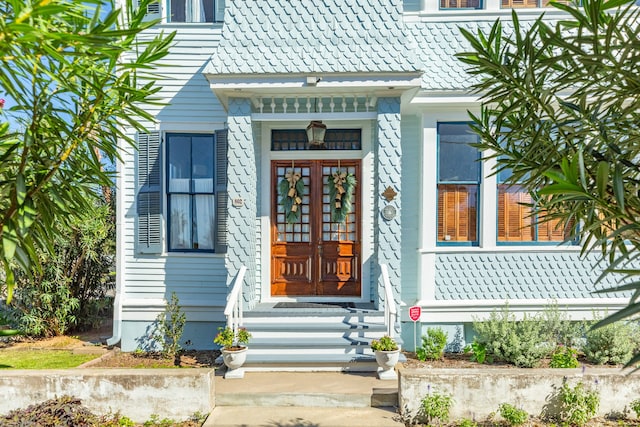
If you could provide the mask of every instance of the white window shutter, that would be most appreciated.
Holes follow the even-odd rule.
[[[137,189],[136,248],[138,253],[155,254],[162,253],[162,183],[161,152],[160,133],[155,131],[150,133],[139,133],[137,137],[138,146],[137,179]]]
[[[228,133],[228,129],[215,131],[215,154],[216,158],[215,162],[216,174],[215,192],[216,196],[216,234],[215,253],[226,253],[228,242],[228,204],[227,181],[227,167]]]

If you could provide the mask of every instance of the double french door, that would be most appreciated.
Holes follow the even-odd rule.
[[[361,165],[359,160],[306,160],[284,161],[277,160],[271,163],[272,192],[271,199],[271,296],[343,297],[361,297],[361,210],[360,173]],[[351,195],[352,209],[343,222],[337,222],[332,214],[331,205],[337,202],[331,198],[333,175],[337,171],[354,175],[357,182]],[[287,212],[281,201],[283,196],[278,184],[290,174],[297,174],[304,184],[300,202],[295,208],[296,214],[287,221]]]

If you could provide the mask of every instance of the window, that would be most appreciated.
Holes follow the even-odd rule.
[[[550,7],[551,0],[502,0],[501,4],[502,8],[527,8]],[[569,4],[571,0],[553,0],[559,3],[565,4]]]
[[[479,9],[483,8],[481,0],[440,0],[440,9]],[[504,0],[502,1],[508,1]]]
[[[224,16],[225,0],[168,0],[168,15],[167,20],[170,22],[187,22],[191,23],[202,22],[222,22]]]
[[[543,221],[537,224],[539,217],[531,216],[532,197],[523,187],[516,184],[510,185],[504,183],[510,175],[509,170],[503,170],[498,175],[498,234],[497,239],[499,243],[532,242],[563,242],[567,237],[565,230],[560,226],[558,221]]]
[[[403,0],[403,11],[406,12],[417,12],[421,11],[421,1],[419,0]]]
[[[215,246],[215,234],[214,147],[214,135],[200,134],[167,134],[167,183],[169,240],[168,245],[170,251],[213,251]]]
[[[468,123],[438,123],[438,182],[437,186],[438,200],[438,232],[437,239],[439,243],[456,243],[477,244],[478,240],[477,226],[478,222],[478,202],[481,168],[479,151],[469,144],[478,142],[478,136],[471,131]]]

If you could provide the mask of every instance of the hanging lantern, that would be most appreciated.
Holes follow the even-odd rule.
[[[327,126],[322,123],[322,121],[311,121],[306,130],[308,141],[309,149],[320,149],[324,148],[324,140]]]

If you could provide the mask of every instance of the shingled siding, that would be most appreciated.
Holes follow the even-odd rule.
[[[164,307],[163,299],[169,299],[173,291],[177,292],[182,307],[190,322],[185,332],[184,341],[190,340],[193,348],[212,348],[215,329],[210,322],[224,322],[222,311],[226,302],[227,290],[226,286],[227,274],[224,255],[216,254],[166,253],[166,217],[163,224],[164,253],[157,255],[142,255],[135,252],[135,150],[128,148],[123,155],[124,164],[120,170],[121,179],[118,184],[119,205],[123,210],[119,216],[121,231],[119,245],[121,265],[120,277],[122,284],[122,350],[130,351],[144,344],[140,337],[148,336],[149,326]],[[157,71],[161,76],[156,82],[161,89],[158,95],[168,105],[149,107],[148,111],[157,117],[159,128],[164,131],[195,132],[211,132],[224,127],[227,115],[201,74],[202,69],[217,45],[221,35],[220,24],[216,27],[209,24],[164,25],[153,28],[153,32],[177,30],[177,35],[169,56],[163,60],[164,66]]]
[[[436,258],[436,300],[502,300],[539,299],[543,300],[581,298],[606,298],[612,295],[591,293],[596,288],[595,283],[603,268],[598,262],[598,254],[593,254],[581,259],[577,251],[569,252],[550,251],[546,252],[514,252],[496,253],[460,253],[438,254]],[[614,276],[608,276],[597,288],[614,286],[616,282]]]
[[[324,72],[399,72],[416,70],[415,55],[407,42],[402,17],[402,0],[391,0],[371,2],[359,2],[343,0],[325,0],[321,2],[306,0],[255,0],[229,2],[226,9],[224,38],[217,53],[219,60],[211,62],[207,71],[216,74],[291,73]]]

